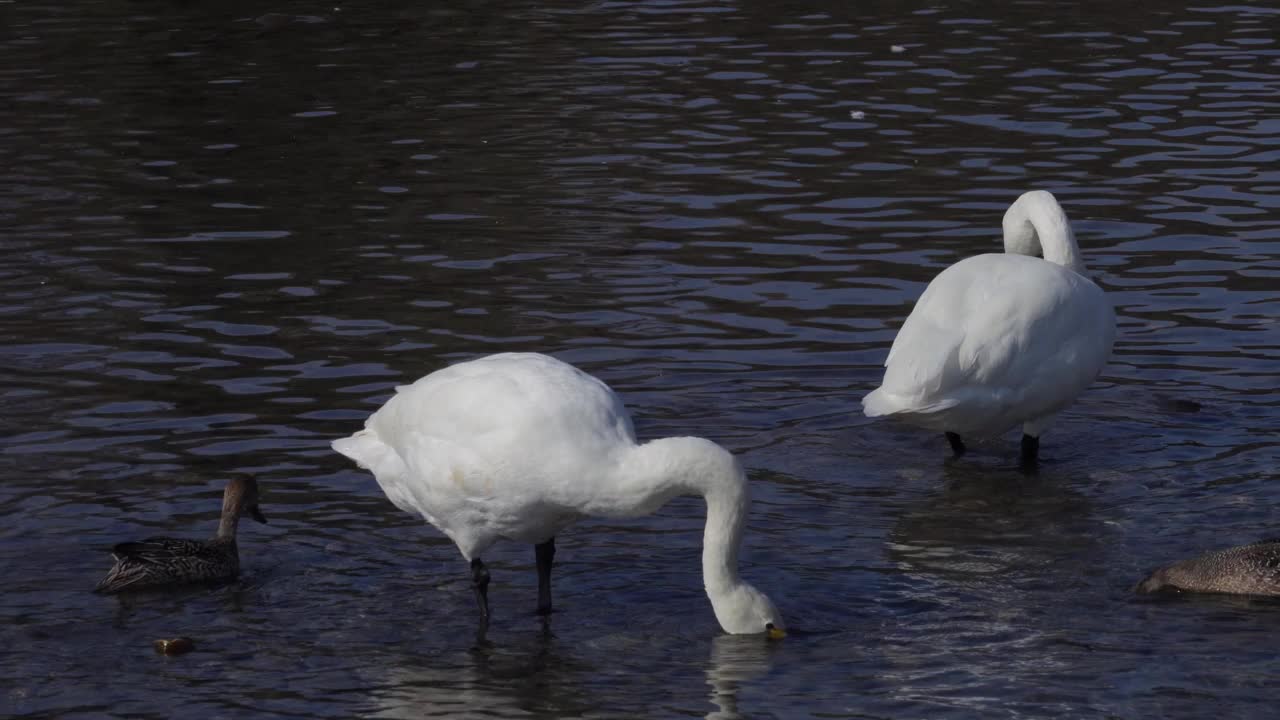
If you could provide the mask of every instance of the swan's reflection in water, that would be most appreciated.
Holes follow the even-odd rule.
[[[938,489],[903,509],[889,533],[886,551],[891,563],[909,577],[929,583],[943,582],[991,591],[1004,582],[1043,582],[1058,585],[1069,584],[1084,571],[1104,563],[1108,555],[1107,530],[1095,514],[1090,500],[1074,488],[1091,480],[1049,469],[1031,477],[1012,469],[957,462],[944,467]]]
[[[893,699],[912,702],[926,701],[977,712],[988,698],[1011,695],[1049,672],[1063,677],[1078,670],[1074,664],[1087,652],[1086,635],[1061,621],[1073,613],[1104,612],[1114,601],[1103,571],[1116,562],[1114,532],[1100,519],[1090,498],[1077,490],[1093,482],[1087,469],[1047,467],[1034,477],[982,462],[959,462],[946,465],[937,490],[904,508],[888,535],[884,553],[894,573],[895,590],[881,601],[898,621],[884,629],[881,639],[885,664],[878,673]],[[1033,590],[1038,601],[1027,600]]]
[[[442,717],[454,718],[537,717],[553,718],[580,715],[592,706],[578,682],[584,665],[569,655],[544,622],[541,632],[522,639],[507,636],[497,640],[480,636],[471,648],[454,650],[446,655],[387,658],[390,665],[376,670],[380,681],[369,698],[374,707],[367,717],[396,719],[405,718]]]
[[[543,632],[525,636],[505,632],[469,649],[460,648],[440,655],[406,655],[399,653],[381,656],[379,664],[366,669],[373,680],[366,717],[394,719],[433,717],[466,718],[557,718],[577,716],[616,717],[599,699],[604,686],[628,692],[634,701],[658,707],[683,707],[696,713],[711,705],[707,718],[727,720],[754,716],[739,705],[739,692],[770,671],[774,655],[787,641],[770,641],[762,636],[718,635],[711,640],[709,659],[694,645],[669,644],[669,639],[629,632],[574,640],[583,644],[579,649],[544,628]],[[667,662],[658,668],[647,660],[638,668],[630,659],[653,657],[655,642],[668,648]],[[706,686],[696,682],[698,668],[704,671]],[[646,681],[636,682],[637,673],[648,672]]]
[[[705,716],[710,720],[735,720],[750,716],[739,711],[738,694],[742,684],[765,674],[772,665],[772,655],[779,643],[757,635],[719,635],[712,640],[710,658],[706,671],[707,683],[710,689],[710,699],[717,709]]]

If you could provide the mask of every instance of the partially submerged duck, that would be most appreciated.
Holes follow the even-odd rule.
[[[231,479],[224,493],[221,521],[214,539],[202,541],[161,537],[153,537],[140,541],[117,544],[112,550],[116,564],[94,590],[99,593],[114,593],[124,590],[191,583],[216,582],[234,579],[240,571],[236,535],[239,518],[247,510],[258,523],[268,522],[258,507],[258,486],[255,478],[242,476]]]
[[[1266,596],[1280,596],[1280,539],[1270,539],[1254,543],[1210,552],[1160,568],[1149,575],[1134,589],[1140,593],[1173,592],[1221,593]]]

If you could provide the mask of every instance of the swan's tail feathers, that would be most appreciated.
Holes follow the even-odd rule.
[[[334,450],[356,462],[360,467],[371,471],[379,478],[385,474],[401,475],[404,470],[404,463],[394,449],[383,442],[373,430],[366,428],[348,437],[335,440],[331,443]]]
[[[953,398],[922,402],[919,398],[913,398],[891,393],[880,387],[863,398],[862,403],[864,415],[868,417],[878,417],[898,414],[927,415],[942,412],[955,406],[958,401]]]
[[[877,417],[892,413],[891,402],[882,388],[879,388],[863,397],[861,401],[864,415],[868,417]]]

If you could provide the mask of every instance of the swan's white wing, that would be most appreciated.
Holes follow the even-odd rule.
[[[868,416],[896,415],[923,427],[987,436],[1061,410],[1092,382],[1109,356],[1114,336],[1114,314],[1099,287],[1072,271],[1038,259],[1014,255],[989,254],[966,259],[943,271],[926,289],[896,338],[886,363],[884,383],[862,401]]]

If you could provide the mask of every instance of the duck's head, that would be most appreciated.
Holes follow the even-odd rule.
[[[259,508],[259,492],[256,477],[241,475],[233,478],[228,484],[224,494],[224,513],[229,511],[237,516],[247,511],[254,520],[265,525],[268,521]]]

